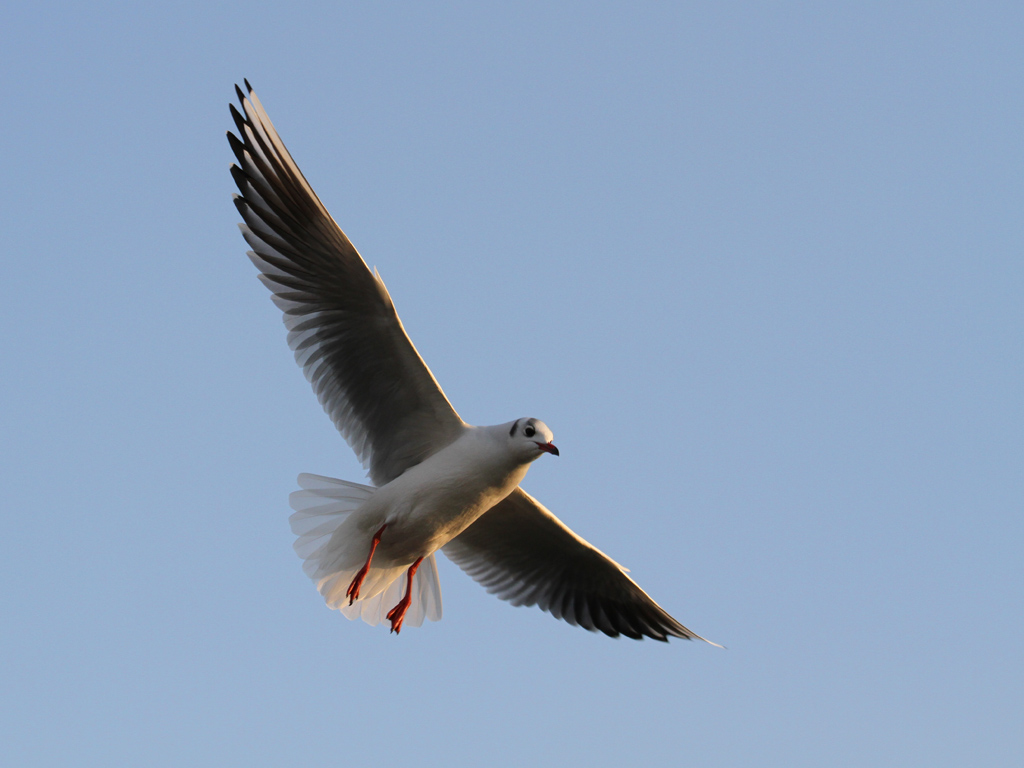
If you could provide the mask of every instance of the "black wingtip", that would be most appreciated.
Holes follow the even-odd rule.
[[[245,137],[246,133],[245,128],[247,121],[245,117],[238,111],[234,104],[229,104],[229,111],[233,120],[235,123],[238,133],[241,137]]]
[[[239,164],[245,165],[245,148],[243,143],[235,134],[228,130],[227,135],[227,139],[231,148],[237,159]]]
[[[251,93],[253,92],[253,89],[251,85],[247,79],[243,77],[243,81],[248,92]]]

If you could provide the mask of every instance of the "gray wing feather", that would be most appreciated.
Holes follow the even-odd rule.
[[[636,639],[648,637],[665,642],[670,637],[706,640],[675,620],[640,588],[627,574],[624,568],[577,535],[531,496],[518,488],[511,495],[487,512],[442,549],[449,558],[490,592],[516,605],[534,605],[571,624],[614,637],[621,635]]]
[[[329,214],[289,154],[247,81],[248,97],[236,87],[242,113],[230,106],[239,135],[227,134],[238,163],[230,170],[240,192],[234,201],[245,223],[239,226],[251,249],[249,256],[260,271],[260,280],[271,290],[274,303],[283,311],[289,344],[326,413],[369,471],[372,481],[381,486],[457,438],[464,425],[408,337],[379,274],[371,273],[351,242]]]

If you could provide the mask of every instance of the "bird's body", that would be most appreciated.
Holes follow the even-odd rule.
[[[296,549],[328,605],[372,624],[390,620],[392,630],[442,616],[435,554],[439,549],[492,592],[516,604],[537,605],[557,617],[612,636],[699,638],[670,616],[626,575],[626,570],[571,531],[519,486],[531,463],[545,453],[558,455],[549,428],[538,420],[524,418],[487,428],[468,425],[457,415],[406,334],[382,280],[368,268],[301,174],[247,82],[248,95],[237,89],[244,115],[231,107],[240,138],[227,134],[239,164],[230,169],[241,193],[234,200],[245,221],[241,231],[253,249],[248,253],[284,316],[289,345],[329,416],[365,464],[376,487],[308,474],[299,475],[301,490],[291,494]]]
[[[408,566],[418,558],[428,556],[448,543],[484,513],[510,494],[526,474],[529,464],[505,449],[509,425],[490,427],[467,426],[459,439],[409,469],[397,478],[375,490],[371,497],[353,515],[353,540],[366,541],[383,525],[402,534],[383,537],[374,557],[374,563],[383,566]],[[365,549],[358,551],[360,561],[365,555]]]

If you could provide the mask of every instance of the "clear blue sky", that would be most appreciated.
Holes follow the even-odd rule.
[[[16,766],[174,766],[393,765],[1018,766],[1024,763],[1024,522],[1024,107],[1024,7],[1019,3],[351,3],[52,3],[12,4],[0,25],[2,314],[0,441],[0,764]],[[446,561],[440,564],[446,618],[395,637],[327,611],[291,549],[287,500],[299,472],[365,477],[290,358],[280,318],[246,258],[230,196],[227,103],[247,76],[318,194],[389,287],[408,331],[464,419],[488,425],[531,414],[550,424],[563,455],[534,465],[524,485],[578,532],[621,562],[679,621],[727,647],[613,640],[498,601]]]

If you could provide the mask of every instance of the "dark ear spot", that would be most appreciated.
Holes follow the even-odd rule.
[[[515,436],[519,420],[517,419],[513,424],[513,425],[510,430],[510,437],[514,437]]]

